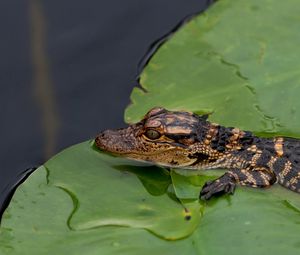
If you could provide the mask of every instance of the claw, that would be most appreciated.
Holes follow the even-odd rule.
[[[230,185],[227,185],[225,191],[226,194],[230,194],[233,195],[235,191],[236,185],[234,183],[230,183]]]
[[[236,185],[232,178],[228,178],[228,177],[224,175],[218,179],[211,181],[206,182],[202,189],[200,193],[199,198],[203,200],[209,200],[211,197],[226,194],[234,194],[235,189]]]
[[[211,180],[209,181],[208,181],[204,184],[204,188],[205,187],[211,184],[212,183],[214,182]]]

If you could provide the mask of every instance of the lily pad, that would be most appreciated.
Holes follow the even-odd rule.
[[[80,231],[73,231],[68,224],[68,220],[73,209],[73,202],[70,196],[62,189],[47,183],[47,171],[44,167],[40,167],[24,184],[20,186],[13,198],[8,210],[4,214],[0,231],[0,254],[11,254],[15,255],[34,254],[86,254],[90,255],[103,254],[145,254],[162,253],[167,255],[182,254],[183,251],[194,255],[192,243],[183,241],[172,242],[159,238],[143,229],[126,227],[108,226]]]
[[[204,215],[198,228],[188,237],[182,240],[169,241],[159,238],[147,231],[140,228],[109,226],[83,230],[73,230],[68,223],[74,207],[72,199],[65,190],[52,185],[48,183],[48,172],[44,167],[40,167],[17,191],[9,208],[4,215],[0,233],[0,254],[63,254],[72,252],[72,254],[153,254],[153,252],[168,254],[224,254],[228,253],[239,254],[245,248],[242,254],[264,254],[267,250],[275,254],[280,254],[284,251],[290,254],[296,254],[299,248],[299,242],[296,234],[299,230],[300,216],[300,211],[275,195],[280,186],[274,187],[264,192],[252,189],[238,189],[236,195],[225,199],[214,199],[208,203],[201,202],[205,205]],[[187,184],[186,178],[192,178],[192,176],[177,175],[174,185],[181,185],[180,181]],[[187,190],[199,189],[200,179],[188,185]],[[195,199],[191,195],[190,199]]]
[[[156,106],[164,106],[170,109],[184,109],[204,113],[211,113],[210,119],[223,125],[234,126],[253,131],[258,134],[269,135],[281,134],[287,136],[300,137],[300,101],[298,97],[300,93],[300,60],[297,54],[300,40],[299,25],[300,3],[296,0],[290,0],[283,2],[274,0],[270,1],[255,0],[251,1],[241,0],[236,1],[222,0],[213,5],[208,11],[191,21],[180,30],[158,50],[142,73],[140,81],[144,90],[135,87],[131,96],[132,105],[126,109],[125,117],[126,121],[131,122],[137,121],[149,108]]]
[[[202,202],[204,210],[202,219],[198,228],[188,239],[194,240],[198,254],[241,254],[268,254],[280,254],[285,252],[288,254],[297,254],[300,244],[297,233],[300,229],[300,211],[299,206],[300,199],[298,194],[285,190],[278,185],[276,185],[268,189],[262,190],[247,188],[238,188],[233,196],[215,198],[208,202]],[[193,176],[189,174],[188,176],[180,175],[178,170],[171,173],[173,184],[176,191],[176,195],[183,201],[187,199],[197,199],[199,190],[204,182],[217,177],[208,171],[203,175],[199,176]]]

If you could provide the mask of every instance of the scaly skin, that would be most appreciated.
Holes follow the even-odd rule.
[[[200,193],[200,198],[207,200],[216,195],[228,193],[232,195],[237,184],[261,188],[268,187],[276,182],[293,191],[300,193],[300,141],[296,139],[279,137],[271,138],[260,138],[247,131],[243,131],[237,128],[227,128],[207,121],[207,116],[199,116],[189,112],[169,111],[163,108],[152,108],[141,121],[123,129],[102,131],[96,138],[95,143],[101,149],[119,155],[138,160],[150,161],[156,164],[169,167],[199,169],[208,169],[225,168],[229,170],[218,179],[206,183]]]

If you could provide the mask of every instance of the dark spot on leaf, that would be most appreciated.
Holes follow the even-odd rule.
[[[187,220],[187,221],[191,220],[192,216],[191,218],[191,215],[187,215],[185,216],[185,220]]]

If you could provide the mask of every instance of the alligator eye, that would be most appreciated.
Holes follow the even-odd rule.
[[[159,132],[153,129],[149,129],[145,132],[145,136],[150,139],[153,140],[158,139],[161,135]]]

